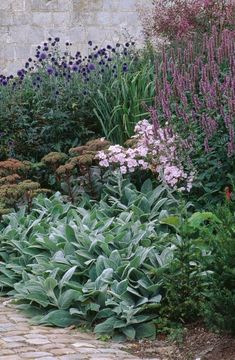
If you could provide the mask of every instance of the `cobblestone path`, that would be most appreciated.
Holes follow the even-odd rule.
[[[34,326],[30,325],[28,319],[12,306],[5,302],[7,299],[0,299],[0,360],[53,360],[57,359],[62,360],[139,360],[140,358],[136,357],[121,349],[122,345],[115,343],[109,343],[97,341],[92,334],[83,333],[73,329],[64,329],[41,326]]]

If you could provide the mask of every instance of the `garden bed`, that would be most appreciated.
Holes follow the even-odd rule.
[[[159,338],[154,341],[147,341],[133,342],[130,347],[132,353],[142,358],[158,358],[162,360],[189,360],[193,359],[202,360],[234,360],[235,356],[235,339],[228,335],[223,335],[210,332],[200,325],[196,324],[193,324],[187,328],[183,341],[179,344],[173,343]]]

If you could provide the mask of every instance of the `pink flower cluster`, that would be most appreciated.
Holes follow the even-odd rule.
[[[128,148],[118,145],[111,146],[105,151],[99,151],[96,156],[99,161],[99,166],[106,168],[112,167],[119,168],[122,174],[131,173],[135,172],[137,169],[142,170],[149,170],[158,175],[166,183],[173,188],[190,191],[194,177],[194,172],[187,173],[184,168],[181,161],[179,151],[182,146],[182,143],[178,135],[174,134],[172,130],[168,127],[160,128],[161,127],[156,128],[146,120],[138,122],[135,128],[135,134],[132,138],[135,144],[132,148]]]

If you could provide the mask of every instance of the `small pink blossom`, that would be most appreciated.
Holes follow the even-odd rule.
[[[103,151],[98,152],[96,158],[100,160],[99,165],[105,167],[111,166],[118,167],[122,174],[131,173],[135,172],[137,169],[144,170],[150,169],[160,177],[162,173],[162,178],[167,184],[173,188],[185,189],[190,192],[195,174],[191,172],[188,176],[187,172],[184,169],[179,156],[177,146],[180,146],[181,140],[177,134],[173,134],[167,123],[165,128],[158,127],[154,132],[153,125],[146,120],[142,120],[135,127],[135,135],[132,137],[136,140],[136,144],[134,148],[125,148],[119,145],[110,146],[105,152]]]

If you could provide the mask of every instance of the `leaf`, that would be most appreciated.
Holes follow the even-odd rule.
[[[57,281],[53,278],[51,277],[49,277],[45,280],[44,285],[45,289],[48,296],[50,297],[54,297],[54,291],[53,291],[57,285]]]
[[[69,289],[67,290],[59,296],[58,301],[58,307],[61,309],[69,309],[73,303],[73,302],[78,301],[80,300],[82,293],[72,289]]]
[[[135,331],[136,329],[136,339],[141,339],[145,338],[152,339],[152,340],[156,338],[156,326],[151,322],[147,323],[144,323],[137,326],[136,325]]]
[[[109,318],[103,322],[95,326],[94,332],[97,334],[112,334],[116,320],[117,320],[116,317],[111,317]]]
[[[146,194],[147,194],[153,191],[153,187],[151,179],[146,179],[141,188],[141,193]]]
[[[207,221],[211,223],[220,224],[222,223],[217,217],[216,215],[210,212],[195,212],[189,219],[188,221],[189,225],[196,229],[203,225],[205,221]]]
[[[160,224],[163,224],[171,226],[177,230],[178,230],[178,229],[180,225],[180,217],[178,216],[174,216],[172,215],[165,218],[160,221]]]
[[[128,340],[134,340],[135,338],[136,332],[133,326],[128,326],[124,328],[122,328],[122,331],[126,336]]]
[[[68,270],[63,276],[61,280],[59,282],[59,288],[62,289],[65,284],[71,279],[77,267],[78,266],[74,266]]]
[[[53,325],[59,327],[67,327],[74,323],[74,317],[71,315],[70,315],[68,311],[62,310],[55,310],[53,311],[52,311],[46,315],[40,318],[40,319],[38,322],[38,324],[42,324]]]

